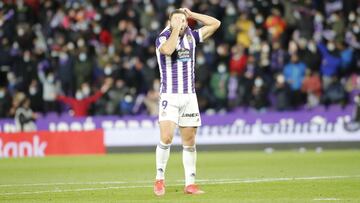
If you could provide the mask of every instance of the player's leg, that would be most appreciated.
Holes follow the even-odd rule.
[[[180,127],[180,132],[182,137],[183,151],[183,163],[185,174],[185,185],[187,186],[193,184],[195,184],[196,168],[196,160],[197,156],[196,151],[195,140],[196,128],[194,127]]]
[[[174,131],[176,127],[178,119],[179,112],[178,111],[176,98],[172,95],[167,94],[163,94],[160,99],[159,106],[160,111],[159,112],[160,141],[156,148],[156,181],[154,187],[154,193],[159,196],[164,195],[165,193],[165,182],[164,184],[166,167],[170,154],[170,147],[172,142]]]
[[[182,139],[183,149],[183,163],[185,174],[185,193],[192,194],[199,194],[203,193],[195,184],[196,168],[196,164],[197,154],[195,141],[197,129],[197,127],[201,125],[201,121],[196,97],[195,93],[190,95],[186,95],[187,99],[186,99],[184,108],[181,109],[179,121],[180,131]]]
[[[159,122],[160,130],[160,141],[156,148],[156,170],[157,168],[156,179],[158,180],[166,178],[164,176],[166,168],[167,163],[170,155],[170,147],[172,142],[174,131],[176,127],[176,124],[172,121],[161,121]]]
[[[157,196],[161,196],[165,194],[165,173],[167,164],[170,154],[170,146],[172,142],[174,132],[176,125],[173,121],[161,121],[159,122],[160,130],[160,141],[156,148],[156,180],[154,186],[154,192]]]
[[[205,193],[199,189],[195,183],[196,171],[196,166],[197,154],[195,142],[197,127],[180,127],[180,132],[182,137],[183,151],[183,162],[185,177],[185,190],[184,192],[188,194],[200,194]]]

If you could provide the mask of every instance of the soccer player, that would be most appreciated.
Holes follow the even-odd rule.
[[[156,40],[156,52],[160,73],[161,82],[159,110],[160,142],[156,149],[156,181],[154,185],[154,193],[158,196],[165,195],[165,172],[170,153],[170,147],[176,126],[179,126],[183,147],[183,163],[185,174],[185,185],[184,192],[187,194],[200,194],[205,193],[195,184],[196,166],[196,154],[195,139],[197,127],[201,125],[201,121],[199,111],[197,99],[195,92],[194,70],[195,62],[195,52],[196,44],[201,43],[212,35],[219,27],[221,23],[215,18],[205,15],[193,12],[186,8],[182,8],[174,11],[169,15],[168,25],[160,34]],[[188,27],[187,18],[191,18],[204,24],[200,29],[193,30]]]

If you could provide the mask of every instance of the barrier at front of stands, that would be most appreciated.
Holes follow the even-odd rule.
[[[4,133],[8,130],[12,131],[14,127],[13,120],[0,120],[0,157],[44,156],[49,155],[88,154],[102,154],[114,148],[134,149],[138,147],[153,147],[158,143],[159,131],[157,117],[139,116],[118,117],[112,116],[80,118],[62,117],[53,116],[37,120],[37,125],[40,131],[33,133]],[[198,129],[197,140],[197,145],[243,145],[264,144],[265,148],[269,144],[310,143],[331,143],[335,145],[347,143],[360,143],[360,124],[350,122],[353,108],[334,108],[327,110],[321,109],[310,111],[286,112],[273,112],[261,113],[238,111],[221,115],[202,115],[203,126]],[[173,145],[181,145],[181,140],[177,130]]]
[[[93,130],[95,131],[71,132],[55,132],[43,131],[24,133],[0,133],[0,158],[17,157],[41,157],[51,155],[72,155],[95,154],[104,154],[106,150],[103,142],[104,138],[103,130]]]

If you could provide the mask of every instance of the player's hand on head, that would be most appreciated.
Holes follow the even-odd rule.
[[[184,13],[185,12],[187,18],[190,18],[192,15],[192,11],[190,9],[186,8],[180,8],[180,11],[181,9]]]

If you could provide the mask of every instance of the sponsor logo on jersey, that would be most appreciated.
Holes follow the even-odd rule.
[[[190,50],[185,48],[179,48],[181,49],[177,50],[177,58],[178,60],[183,62],[188,61],[191,59],[190,54]]]

